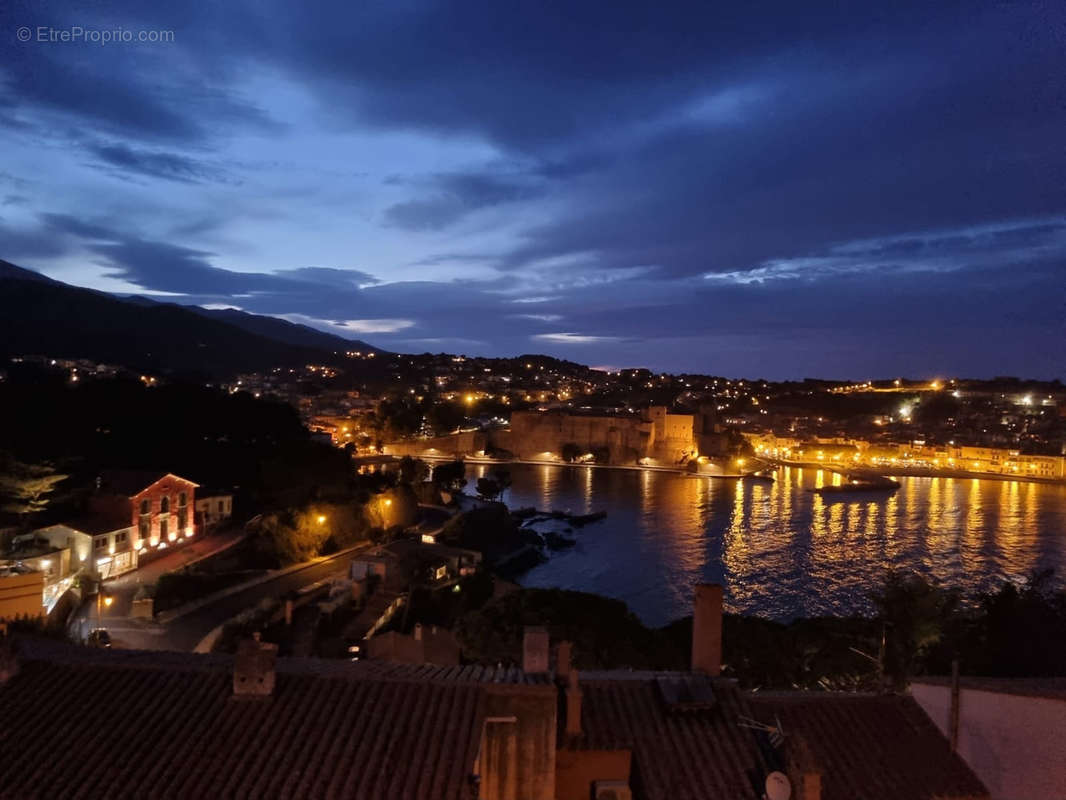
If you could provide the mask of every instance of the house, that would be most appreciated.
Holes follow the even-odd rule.
[[[89,498],[85,513],[61,524],[38,529],[32,535],[39,546],[68,551],[69,569],[62,570],[58,580],[83,572],[106,580],[138,568],[140,554],[150,548],[159,548],[194,535],[192,511],[197,484],[172,474],[161,472],[111,471],[103,473],[97,480],[95,490]]]
[[[949,740],[953,739],[959,753],[990,790],[993,800],[1027,800],[1031,798],[1062,796],[1066,780],[1066,678],[1007,679],[962,677],[955,685],[948,677],[924,677],[911,683],[911,695]]]
[[[397,663],[416,664],[433,664],[443,666],[457,666],[460,662],[461,649],[458,640],[452,632],[444,628],[415,624],[412,634],[405,634],[395,631],[390,631],[375,635],[366,642],[367,654],[369,658]]]
[[[384,551],[394,557],[408,574],[406,580],[418,578],[432,585],[443,585],[476,572],[482,560],[482,554],[477,551],[440,544],[411,539],[398,539],[385,546]]]
[[[92,572],[93,538],[91,534],[76,529],[68,525],[59,524],[37,529],[14,539],[15,544],[25,537],[41,546],[50,548],[54,551],[66,550],[68,554],[66,561],[60,564],[56,578],[60,579],[83,571]]]
[[[112,578],[137,568],[139,562],[136,534],[129,515],[118,508],[98,507],[79,517],[69,520],[64,525],[54,526],[56,536],[60,537],[69,532],[68,538],[75,538],[80,542],[86,538],[92,543],[89,564],[78,558],[81,568],[104,579]]]
[[[195,524],[199,530],[206,532],[229,520],[232,516],[233,498],[232,493],[222,492],[197,492],[194,505],[195,515]]]
[[[358,614],[345,627],[342,634],[352,661],[364,658],[367,653],[368,640],[379,630],[389,623],[395,615],[406,603],[407,595],[382,588],[378,588],[367,596]]]
[[[32,572],[41,581],[41,590],[38,596],[37,613],[50,612],[61,595],[72,585],[77,569],[71,569],[76,554],[81,555],[89,552],[92,540],[83,534],[79,534],[85,541],[79,543],[64,536],[54,538],[35,532],[14,536],[10,548],[0,559],[0,568],[6,566],[9,571]]]
[[[110,516],[117,521],[125,521],[130,533],[128,541],[132,550],[163,547],[194,535],[194,517],[195,491],[199,485],[177,475],[160,471],[106,471],[98,478],[96,491],[89,499],[90,515]],[[116,541],[110,536],[106,543],[99,539],[94,542],[94,549],[110,548]]]
[[[798,800],[988,800],[988,792],[912,697],[802,693],[762,696],[742,691],[721,676],[721,587],[698,588],[691,672],[580,672],[573,667],[567,642],[552,648],[546,629],[525,631],[522,668],[396,664],[371,660],[352,662],[276,657],[276,646],[248,639],[235,655],[110,651],[28,639],[0,644],[0,729],[9,743],[63,741],[45,763],[28,765],[23,747],[0,747],[0,798],[45,797],[121,798],[198,797],[316,798],[321,797],[494,800],[703,800],[763,800],[768,785],[784,787]],[[168,742],[167,759],[158,759],[158,742]]]
[[[44,613],[43,595],[45,586],[45,577],[43,573],[27,566],[0,563],[0,622],[28,617],[38,617]]]

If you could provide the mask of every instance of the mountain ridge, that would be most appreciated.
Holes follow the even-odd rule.
[[[241,312],[229,313],[165,302],[161,303],[144,297],[124,298],[96,290],[72,286],[0,259],[0,351],[6,356],[38,354],[69,358],[85,358],[158,373],[178,372],[215,376],[282,366],[340,362],[346,350],[380,350],[357,340],[349,340],[280,319]]]

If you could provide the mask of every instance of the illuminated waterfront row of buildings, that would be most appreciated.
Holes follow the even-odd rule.
[[[804,441],[771,433],[750,435],[748,439],[758,457],[787,461],[824,464],[833,467],[859,466],[886,469],[924,470],[933,473],[965,472],[1023,479],[1066,481],[1066,456],[1025,454],[1015,449],[947,444],[929,444],[920,440],[903,443],[870,442],[852,439],[824,441]]]

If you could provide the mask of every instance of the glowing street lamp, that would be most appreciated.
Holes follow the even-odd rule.
[[[98,587],[97,596],[97,621],[98,627],[101,627],[102,619],[102,606],[109,608],[114,602],[114,598],[109,595],[104,595],[102,591]]]
[[[319,525],[324,524],[326,521],[326,516],[321,514],[317,516],[316,520]]]

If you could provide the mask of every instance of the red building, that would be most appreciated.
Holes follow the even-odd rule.
[[[131,545],[134,550],[157,547],[193,536],[195,531],[194,511],[196,483],[171,473],[135,471],[108,471],[99,476],[96,492],[90,500],[90,509],[95,513],[121,513],[132,529]]]

